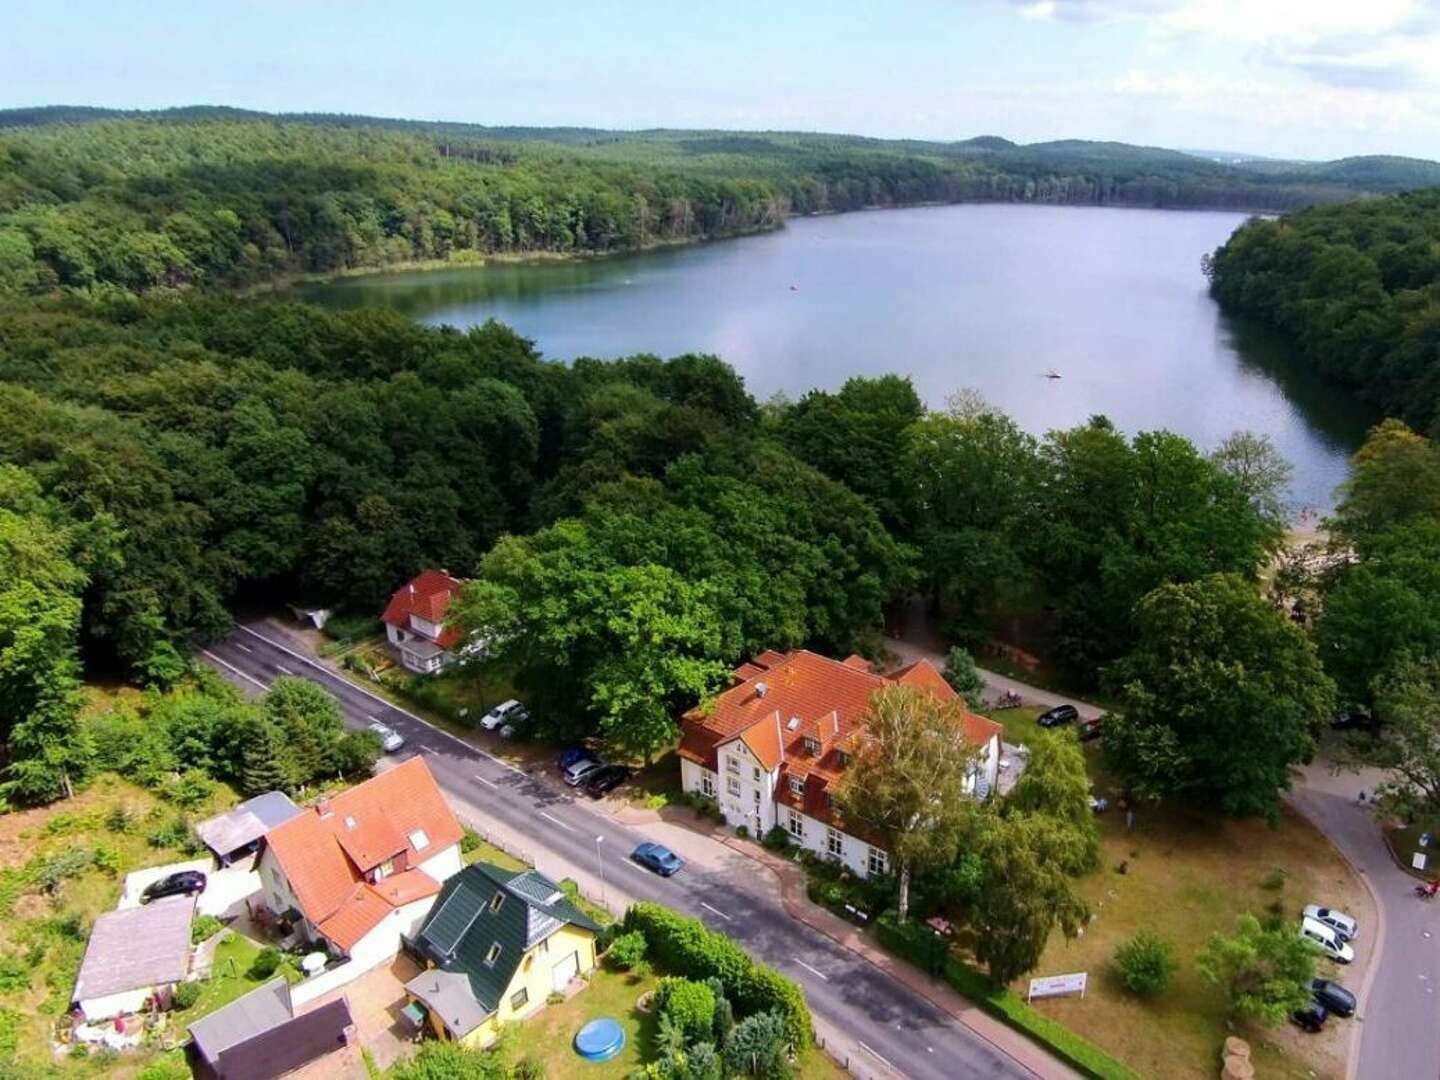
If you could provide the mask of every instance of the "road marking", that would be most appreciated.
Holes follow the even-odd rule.
[[[700,901],[701,906],[727,921],[732,921],[732,917],[724,912],[703,901]]]
[[[794,959],[797,964],[823,980],[828,982],[828,976],[818,970],[812,966],[797,957]]]
[[[889,1068],[894,1069],[895,1067],[889,1060],[862,1041],[857,1039],[856,1044],[862,1049],[869,1053]]]
[[[235,642],[236,647],[240,649],[244,652],[248,654],[252,653],[254,651],[251,648],[243,644],[244,643]]]
[[[202,655],[213,661],[226,669],[258,686],[263,690],[269,690],[268,685],[251,675],[230,664],[210,651],[201,649]]]
[[[492,788],[499,789],[499,785],[479,774],[475,774],[474,778],[478,781]]]
[[[466,744],[468,749],[475,750],[482,755],[493,762],[512,772],[522,776],[526,775],[524,771],[505,760],[495,755],[477,747],[472,747]]]
[[[292,677],[296,674],[292,670],[276,662],[275,667],[284,674]]]
[[[570,832],[576,831],[570,826],[544,811],[539,811],[539,816],[548,820],[563,830]]]

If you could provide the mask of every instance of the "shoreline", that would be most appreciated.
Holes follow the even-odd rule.
[[[465,248],[461,253],[472,257],[401,261],[373,267],[351,267],[333,271],[288,274],[228,291],[240,297],[282,293],[296,287],[335,284],[349,279],[391,274],[421,273],[448,270],[484,270],[497,264],[512,265],[581,262],[644,254],[665,249],[717,243],[781,231],[790,220],[872,212],[958,206],[1040,206],[1067,209],[1103,209],[1232,213],[1274,217],[1285,212],[1274,209],[1193,205],[1159,206],[1132,203],[1054,202],[1030,200],[981,199],[952,201],[933,200],[888,204],[873,204],[846,210],[832,209],[787,213],[779,223],[717,235],[654,240],[638,246],[599,251],[579,250],[562,252],[537,250],[479,253]]]

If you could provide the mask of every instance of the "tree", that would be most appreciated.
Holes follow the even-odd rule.
[[[763,1078],[767,1080],[788,1080],[791,1074],[789,1066],[785,1019],[778,1010],[754,1014],[740,1022],[734,1029],[724,1048],[723,1055],[727,1074],[733,1076]]]
[[[244,794],[251,796],[267,792],[292,790],[292,772],[288,764],[284,737],[278,726],[270,720],[261,718],[254,721],[250,735],[244,749],[240,785]]]
[[[1376,687],[1377,713],[1383,720],[1376,734],[1358,733],[1347,741],[1338,760],[1351,768],[1376,768],[1384,771],[1384,778],[1372,789],[1373,809],[1384,820],[1399,818],[1406,821],[1440,822],[1440,660],[1432,658],[1416,659],[1406,657],[1387,675],[1379,680]]]
[[[1341,487],[1332,526],[1341,538],[1364,549],[1368,542],[1399,525],[1440,517],[1440,447],[1410,429],[1402,421],[1391,418],[1377,425],[1351,460],[1349,475]]]
[[[263,708],[268,718],[284,734],[286,763],[291,775],[290,789],[308,784],[322,777],[339,775],[343,771],[339,757],[344,732],[342,715],[335,697],[312,680],[291,676],[281,676],[273,682],[263,701]]]
[[[877,838],[888,851],[899,877],[898,909],[902,922],[908,915],[910,882],[913,873],[949,862],[956,855],[962,831],[970,820],[975,805],[967,787],[978,751],[966,737],[961,706],[957,702],[943,703],[927,690],[896,685],[882,688],[871,699],[865,721],[865,734],[832,794],[844,821]]]
[[[1315,951],[1288,923],[1266,928],[1251,914],[1238,917],[1236,931],[1233,935],[1213,934],[1196,960],[1197,968],[1211,982],[1225,989],[1233,1015],[1272,1026],[1285,1022],[1289,1015],[1311,1001],[1310,983],[1315,971]]]
[[[1046,815],[1070,838],[1059,856],[1060,865],[1068,874],[1077,875],[1095,869],[1099,860],[1099,831],[1090,805],[1091,787],[1083,753],[1077,740],[1067,735],[1043,734],[1029,743],[1029,760],[1019,779],[1005,800],[1005,812]]]
[[[967,703],[972,709],[981,707],[984,681],[970,652],[956,645],[947,652],[943,673],[947,682]]]
[[[1116,973],[1127,990],[1141,997],[1154,997],[1165,991],[1178,968],[1172,944],[1151,931],[1142,929],[1117,947],[1113,960]]]
[[[1293,467],[1280,453],[1269,436],[1246,431],[1237,431],[1227,438],[1211,455],[1211,459],[1227,474],[1235,479],[1240,489],[1263,519],[1283,528],[1287,524],[1284,499],[1293,473]]]
[[[1213,575],[1187,584],[1165,585],[1145,597],[1136,609],[1137,645],[1104,676],[1123,706],[1105,725],[1103,748],[1107,761],[1134,796],[1152,798],[1176,796],[1205,801],[1230,815],[1277,817],[1279,794],[1289,788],[1289,767],[1313,755],[1317,729],[1335,710],[1334,685],[1321,669],[1314,645],[1296,625],[1262,599],[1254,586],[1234,575]]]
[[[967,848],[978,854],[984,879],[970,906],[970,924],[975,932],[975,957],[986,966],[993,983],[1001,987],[1036,967],[1053,930],[1058,927],[1066,937],[1074,937],[1089,916],[1089,908],[1072,890],[1063,866],[1064,855],[1072,849],[1073,839],[1059,822],[1045,814],[1016,814],[1007,816],[986,812],[977,818],[975,832],[967,839]]]

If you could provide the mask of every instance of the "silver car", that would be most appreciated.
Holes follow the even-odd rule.
[[[368,730],[374,733],[379,737],[382,748],[386,753],[396,753],[405,746],[405,740],[393,729],[378,720],[372,720],[367,726]]]
[[[479,723],[482,729],[489,731],[495,731],[507,724],[513,724],[527,715],[523,705],[518,700],[510,699],[497,705],[481,717]]]
[[[1305,907],[1302,914],[1306,918],[1312,919],[1334,930],[1346,940],[1353,940],[1358,937],[1358,923],[1353,917],[1341,911],[1323,906],[1311,904]]]

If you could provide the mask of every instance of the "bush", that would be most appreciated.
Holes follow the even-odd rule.
[[[1153,997],[1163,992],[1168,986],[1178,967],[1172,944],[1149,931],[1142,929],[1118,947],[1114,957],[1114,967],[1121,982],[1130,992],[1143,997]]]
[[[115,877],[124,866],[124,858],[121,852],[112,845],[103,842],[96,844],[92,851],[92,860],[95,867],[105,873]]]
[[[247,977],[253,980],[265,980],[272,977],[281,964],[282,956],[280,950],[272,946],[267,946],[257,954],[247,973]]]
[[[324,632],[329,638],[343,644],[348,645],[361,641],[377,633],[380,627],[378,620],[371,614],[341,615],[332,615],[326,622]]]
[[[776,1009],[784,1015],[788,1039],[797,1049],[808,1045],[813,1035],[809,1010],[799,986],[768,967],[757,963],[727,936],[709,931],[699,920],[682,916],[654,903],[643,902],[630,906],[624,918],[625,931],[641,931],[647,940],[650,955],[665,969],[698,980],[718,978],[737,1013],[745,1016]]]
[[[766,832],[762,840],[762,846],[769,850],[777,852],[788,852],[792,846],[790,834],[784,827],[777,825]]]
[[[979,708],[982,703],[984,683],[971,654],[964,648],[958,646],[950,648],[943,669],[943,676],[955,692],[963,697],[971,708]]]
[[[686,1045],[708,1039],[712,1033],[715,1011],[715,995],[708,985],[686,979],[667,978],[662,980],[656,995],[656,1002],[661,1015],[668,1017],[673,1024],[684,1033]]]
[[[173,1007],[178,1010],[186,1010],[194,1006],[201,996],[203,988],[201,982],[197,981],[183,982],[177,986],[173,995]]]
[[[117,804],[110,809],[106,815],[104,824],[108,831],[121,834],[128,832],[133,824],[133,816],[127,806],[123,804]]]
[[[208,939],[223,929],[223,923],[213,915],[203,914],[193,920],[190,928],[192,945],[196,945]]]
[[[483,840],[477,831],[468,825],[464,825],[460,844],[461,852],[467,854],[477,850],[481,847]]]
[[[758,1013],[741,1022],[734,1030],[724,1049],[726,1072],[734,1076],[763,1077],[767,1080],[778,1080],[791,1075],[787,1058],[787,1029],[783,1015],[776,1011]]]
[[[79,848],[70,848],[39,860],[32,870],[31,879],[36,886],[49,895],[55,895],[66,880],[77,876],[92,865],[93,856],[91,851]]]
[[[30,965],[22,958],[7,954],[0,956],[0,994],[17,993],[28,989],[30,984]]]
[[[900,923],[893,912],[886,912],[876,922],[877,937],[882,946],[929,974],[938,975],[942,973],[949,955],[949,944],[947,940],[913,920]]]
[[[189,846],[191,839],[191,829],[188,819],[183,815],[174,815],[152,830],[147,835],[147,842],[151,847],[185,849]]]
[[[511,1074],[511,1080],[545,1080],[546,1072],[544,1061],[538,1058],[526,1055],[517,1062]]]
[[[617,970],[628,970],[644,959],[647,943],[643,934],[638,931],[631,931],[621,935],[613,941],[605,955],[609,965]]]
[[[190,769],[181,774],[167,789],[168,800],[184,809],[193,809],[206,801],[215,790],[215,783],[206,773],[198,769]]]

